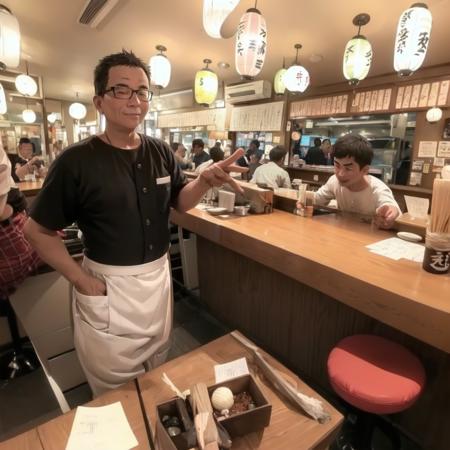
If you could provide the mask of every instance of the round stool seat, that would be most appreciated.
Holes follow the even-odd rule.
[[[382,337],[371,335],[354,335],[341,340],[331,352],[328,359],[328,373],[332,387],[339,396],[352,405],[366,412],[377,414],[389,414],[399,412],[408,408],[414,403],[420,394],[425,383],[425,371],[419,359],[403,346]]]

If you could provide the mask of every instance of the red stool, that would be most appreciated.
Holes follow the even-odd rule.
[[[359,427],[356,439],[356,447],[348,446],[347,448],[371,449],[373,432],[377,422],[376,415],[397,413],[408,408],[417,400],[423,389],[425,382],[425,371],[419,359],[403,346],[380,336],[370,335],[354,335],[342,339],[331,352],[328,359],[328,373],[331,385],[337,394],[348,403],[367,414],[358,414],[364,417],[362,421],[364,426]],[[394,434],[393,429],[387,430],[386,426],[382,426],[396,449],[400,448],[400,441],[399,436]],[[340,448],[346,448],[344,444]]]

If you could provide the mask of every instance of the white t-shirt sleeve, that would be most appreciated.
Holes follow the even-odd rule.
[[[283,182],[281,187],[286,188],[291,188],[291,183],[289,175],[286,171],[284,171],[283,176]]]
[[[395,206],[398,210],[401,215],[401,209],[396,201],[390,188],[384,183],[380,179],[373,178],[374,184],[373,194],[375,198],[376,202],[376,206],[377,210],[381,206],[386,204]]]
[[[11,188],[15,186],[14,181],[11,176],[11,164],[9,159],[3,148],[0,147],[0,166],[6,165],[6,169],[0,173],[0,196],[7,194]]]
[[[327,183],[320,188],[317,192],[314,192],[314,204],[320,205],[324,205],[324,206],[328,205],[331,200],[336,198],[335,191],[337,180],[334,174],[328,179]]]

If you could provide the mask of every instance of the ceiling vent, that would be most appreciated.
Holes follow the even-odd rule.
[[[111,11],[118,2],[120,0],[88,0],[79,17],[78,22],[83,25],[87,25],[92,28],[96,28],[105,18]]]
[[[269,98],[271,97],[271,82],[264,80],[255,81],[243,83],[232,84],[225,87],[225,101],[232,104],[257,100]]]

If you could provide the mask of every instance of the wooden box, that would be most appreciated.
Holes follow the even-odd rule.
[[[256,406],[255,408],[241,413],[236,414],[220,421],[220,422],[230,435],[231,439],[261,430],[269,425],[270,421],[272,407],[269,403],[251,375],[246,375],[233,379],[208,387],[208,391],[210,395],[217,388],[223,386],[230,388],[234,395],[244,391],[248,392],[252,397]],[[162,417],[166,415],[170,416],[176,414],[175,399],[170,400],[170,401],[157,405],[156,434],[155,438],[156,444],[156,448],[162,450],[187,450],[191,447],[186,446],[186,438],[184,429],[180,435],[171,438],[168,434],[162,423]]]

